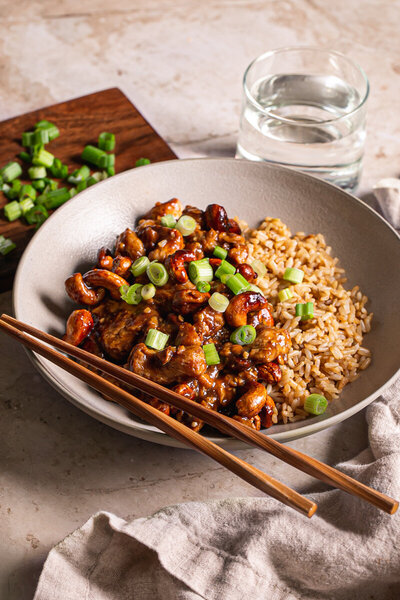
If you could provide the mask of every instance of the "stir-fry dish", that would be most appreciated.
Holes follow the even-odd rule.
[[[177,198],[158,204],[139,220],[135,229],[128,228],[117,237],[114,250],[103,247],[99,250],[97,264],[84,274],[75,273],[66,280],[66,291],[73,301],[85,307],[72,312],[67,322],[65,340],[152,380],[216,411],[220,411],[255,429],[270,427],[276,421],[277,409],[266,388],[281,380],[281,371],[291,347],[291,339],[287,330],[275,327],[272,307],[256,283],[263,267],[257,259],[248,264],[248,248],[237,220],[228,218],[225,208],[212,203],[204,211],[188,205],[184,209]],[[204,423],[167,404],[143,394],[142,399],[198,432]]]

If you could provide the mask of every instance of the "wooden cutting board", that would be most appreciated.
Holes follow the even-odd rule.
[[[108,131],[116,134],[116,173],[133,168],[137,159],[143,157],[149,158],[153,162],[175,159],[176,156],[166,143],[143,117],[118,87],[106,90],[61,103],[19,116],[0,123],[0,167],[13,160],[23,163],[17,156],[23,149],[20,144],[22,132],[32,129],[35,123],[42,119],[53,121],[60,129],[60,136],[47,145],[48,150],[70,167],[70,171],[81,165],[80,156],[86,144],[96,144],[99,132]],[[4,218],[2,209],[7,201],[4,194],[0,191],[0,234],[10,238],[17,244],[17,248],[5,257],[0,256],[0,292],[11,289],[15,271],[22,253],[35,231],[34,226],[25,225],[20,219],[11,223]]]

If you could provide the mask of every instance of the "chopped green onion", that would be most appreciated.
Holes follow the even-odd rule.
[[[169,337],[169,335],[163,333],[155,329],[149,329],[145,341],[145,345],[156,350],[163,350],[165,347]]]
[[[214,292],[211,296],[208,301],[209,305],[216,311],[219,312],[225,312],[229,304],[229,299],[225,296],[224,295],[217,292]]]
[[[42,191],[45,189],[46,185],[46,183],[44,179],[38,179],[40,180],[36,180],[32,181],[32,187],[37,190]]]
[[[41,195],[38,200],[48,209],[54,209],[60,206],[70,199],[69,190],[65,187],[63,187],[49,192]]]
[[[246,345],[253,343],[256,338],[256,330],[253,326],[249,325],[245,325],[238,328],[234,330],[230,337],[230,341],[235,344]]]
[[[28,197],[34,200],[35,200],[37,196],[37,192],[35,188],[31,185],[29,184],[25,184],[21,186],[19,193],[19,198],[21,199],[25,199],[23,198]]]
[[[320,415],[324,413],[328,405],[327,399],[323,396],[319,394],[314,393],[309,395],[306,399],[304,403],[304,410],[309,413],[315,415]]]
[[[33,180],[42,179],[46,177],[47,175],[46,168],[42,166],[33,166],[28,169],[28,171],[29,177]]]
[[[30,197],[26,197],[26,198],[20,201],[19,203],[22,213],[23,216],[25,216],[27,212],[33,208],[35,206],[33,201]]]
[[[226,284],[228,280],[229,279],[234,275],[232,274],[222,274],[220,277],[220,281],[224,284]]]
[[[87,180],[86,180],[79,182],[76,187],[77,192],[80,192],[86,189],[87,187]]]
[[[40,129],[35,131],[34,132],[32,138],[31,146],[37,144],[42,145],[46,144],[50,141],[49,137],[49,133],[47,129]]]
[[[76,185],[82,181],[86,180],[90,175],[90,170],[88,166],[86,165],[82,165],[81,167],[72,172],[72,173],[68,178],[67,182],[73,185]]]
[[[76,188],[72,187],[74,188],[70,188],[69,193],[70,194],[70,198],[74,197],[78,192]]]
[[[204,281],[198,281],[196,286],[198,291],[202,293],[208,293],[210,290],[210,284]]]
[[[168,215],[164,215],[161,219],[161,225],[165,227],[174,228],[176,224],[176,220],[172,214],[166,214]]]
[[[150,164],[151,161],[147,158],[141,158],[136,161],[135,166],[138,167]]]
[[[55,190],[58,188],[58,182],[52,179],[46,177],[44,180],[46,184],[45,193]]]
[[[108,151],[113,151],[115,147],[115,135],[111,133],[105,132],[103,132],[99,134],[98,141],[98,146],[101,150]]]
[[[0,235],[0,254],[4,256],[16,248],[16,244],[10,239],[5,238],[4,236]]]
[[[99,180],[91,175],[86,181],[86,187],[89,187],[96,184]]]
[[[206,364],[209,366],[216,365],[220,363],[220,358],[214,343],[211,343],[203,345],[203,349],[206,361]]]
[[[4,182],[8,183],[19,177],[22,173],[22,169],[19,163],[15,162],[16,161],[11,161],[4,167],[0,170],[0,173],[2,177]]]
[[[232,292],[236,295],[240,294],[248,289],[249,285],[248,281],[242,276],[238,273],[237,273],[227,280],[226,284]]]
[[[24,162],[29,163],[31,163],[31,155],[28,153],[24,151],[23,151],[18,155]]]
[[[25,218],[29,224],[36,224],[36,228],[40,227],[40,226],[48,217],[48,212],[45,206],[41,205],[37,205],[25,214]]]
[[[227,250],[219,246],[216,246],[213,252],[213,255],[218,258],[222,259],[226,259],[228,252]]]
[[[178,221],[176,225],[176,229],[180,231],[183,236],[187,236],[193,233],[196,228],[197,224],[194,218],[188,215],[182,215]]]
[[[15,200],[5,205],[4,210],[4,214],[6,218],[10,221],[14,221],[20,218],[22,214],[22,211],[18,201]]]
[[[11,187],[6,184],[3,184],[3,191],[9,200],[13,200],[17,198],[19,198],[22,185],[21,181],[18,179],[14,179],[12,183]],[[7,188],[4,187],[7,186]]]
[[[267,272],[267,268],[266,267],[260,260],[256,259],[251,265],[253,269],[257,274],[260,278],[264,277]]]
[[[68,172],[68,167],[63,165],[60,159],[55,158],[51,167],[50,168],[51,173],[53,177],[62,178],[63,178],[62,175],[65,171],[64,166]]]
[[[151,283],[144,285],[141,289],[141,293],[142,297],[144,300],[148,300],[154,297],[156,290],[155,286]]]
[[[108,176],[114,176],[115,174],[115,168],[113,167],[107,167],[106,171]]]
[[[284,273],[283,278],[283,279],[292,282],[290,283],[298,284],[302,282],[304,277],[304,273],[302,270],[295,268],[287,268]]]
[[[169,278],[167,271],[164,266],[160,263],[156,262],[151,262],[146,269],[146,273],[148,277],[153,284],[157,286],[162,286],[166,284]]]
[[[312,302],[308,302],[304,304],[297,303],[295,309],[295,314],[296,316],[300,316],[302,321],[305,320],[312,319],[314,316],[314,303]]]
[[[27,147],[29,147],[33,145],[34,132],[23,132],[22,135],[22,146]]]
[[[214,276],[212,267],[207,259],[200,259],[202,260],[192,261],[189,264],[189,278],[196,286],[199,281],[208,282],[212,281]]]
[[[53,163],[54,159],[54,155],[47,151],[42,147],[39,147],[34,153],[32,159],[32,163],[35,165],[40,165],[46,167],[51,167]]]
[[[284,288],[278,292],[278,297],[281,302],[283,302],[291,298],[292,298],[293,294],[290,288]]]
[[[220,278],[224,274],[233,274],[236,272],[236,268],[230,263],[227,261],[223,259],[220,265],[216,271],[215,273],[216,277]]]
[[[100,165],[101,168],[110,168],[114,167],[115,163],[115,154],[106,154],[105,164],[104,165]]]
[[[145,272],[147,268],[150,263],[150,261],[147,256],[142,256],[134,261],[130,268],[131,273],[136,277],[141,275]]]
[[[121,286],[120,291],[122,301],[123,300],[128,304],[132,305],[136,305],[140,303],[142,299],[141,290],[143,286],[140,284],[135,284],[130,286]]]
[[[265,294],[257,285],[253,284],[249,284],[249,285],[246,291],[252,291],[256,293],[258,293],[264,296],[265,296]]]
[[[9,199],[9,194],[11,191],[11,186],[5,183],[4,182],[1,186],[1,190]]]
[[[46,130],[48,134],[49,141],[51,141],[59,136],[59,131],[58,127],[54,124],[46,120],[41,120],[36,124],[35,129],[38,130]]]
[[[83,161],[89,162],[89,163],[93,164],[99,168],[105,168],[113,165],[109,163],[109,156],[113,155],[107,155],[107,153],[100,149],[92,145],[87,145],[84,150],[81,156]]]

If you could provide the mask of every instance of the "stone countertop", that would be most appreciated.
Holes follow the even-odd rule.
[[[364,173],[359,194],[370,200],[371,185],[380,178],[400,175],[400,116],[397,99],[400,95],[400,40],[397,29],[400,16],[400,4],[396,1],[369,0],[361,5],[353,0],[297,0],[276,2],[269,0],[207,0],[201,3],[190,0],[149,0],[145,3],[129,0],[122,0],[113,8],[97,0],[21,0],[7,5],[0,18],[1,75],[0,100],[0,120],[34,109],[111,86],[119,86],[180,156],[234,156],[240,106],[241,80],[245,67],[256,56],[271,48],[297,44],[328,47],[344,52],[364,66],[371,83]],[[0,345],[0,599],[23,600],[31,599],[42,564],[49,548],[101,508],[129,518],[147,515],[163,506],[177,502],[252,495],[258,492],[204,457],[191,451],[166,448],[129,437],[93,420],[63,399],[38,375],[21,346],[1,336]],[[290,445],[330,463],[349,459],[367,446],[367,430],[363,411],[341,424]],[[318,488],[314,481],[259,451],[247,450],[237,454],[303,492]],[[0,312],[11,312],[11,293],[0,295]]]

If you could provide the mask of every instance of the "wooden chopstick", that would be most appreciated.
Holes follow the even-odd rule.
[[[0,328],[9,335],[31,349],[86,383],[101,393],[106,395],[138,417],[160,429],[172,437],[207,455],[250,484],[284,504],[311,518],[318,506],[312,501],[237,457],[229,453],[201,435],[174,419],[149,405],[88,369],[30,336],[8,322],[2,317],[0,321]]]
[[[237,438],[246,443],[262,449],[298,469],[332,486],[343,490],[368,502],[389,514],[394,514],[398,508],[398,502],[390,497],[367,486],[316,459],[284,445],[264,434],[245,426],[223,414],[211,410],[184,397],[177,393],[117,365],[113,364],[85,351],[7,315],[1,315],[1,320],[46,342],[84,362],[109,374],[129,385],[181,409],[198,418],[226,434]]]

